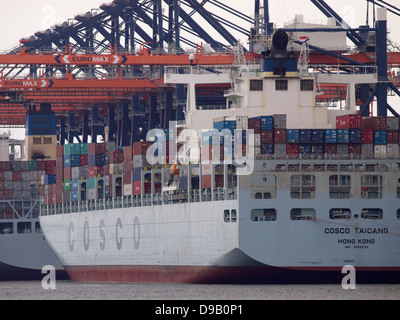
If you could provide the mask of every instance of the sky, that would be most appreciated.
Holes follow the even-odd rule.
[[[60,24],[79,15],[100,7],[103,3],[111,3],[111,0],[70,0],[66,1],[54,0],[14,0],[10,1],[2,0],[0,6],[0,53],[19,45],[19,40],[23,38],[27,38],[39,31],[43,31],[54,25]],[[270,20],[275,23],[277,27],[283,27],[285,22],[293,20],[296,14],[303,14],[305,21],[326,23],[327,19],[309,0],[270,0]],[[367,0],[325,0],[351,27],[357,27],[366,24]],[[222,2],[250,16],[254,14],[254,0],[219,0]],[[388,12],[388,26],[390,33],[389,37],[394,41],[400,44],[400,32],[395,32],[400,29],[400,18]],[[400,98],[396,97],[391,104],[394,108],[400,112]],[[372,23],[372,5],[370,5],[370,20]],[[250,24],[246,26],[242,25],[243,28],[250,29]],[[386,0],[391,3],[395,3],[395,0]]]
[[[0,6],[0,51],[6,50],[18,45],[20,38],[32,36],[35,32],[45,30],[51,26],[61,23],[79,14],[83,14],[95,8],[99,8],[102,3],[111,3],[111,0],[70,0],[66,1],[54,0],[17,0],[7,1],[3,0]],[[295,14],[303,13],[304,19],[310,21],[326,21],[325,16],[308,0],[270,0],[270,18],[272,22],[276,23],[278,27],[282,27],[284,22],[294,19]],[[350,26],[355,27],[366,23],[366,12],[367,4],[366,0],[326,0],[327,3],[348,22]],[[238,10],[251,16],[254,11],[254,0],[219,0],[222,2],[229,5]],[[393,34],[394,30],[399,29],[400,25],[400,18],[389,13],[389,27],[392,31],[391,37],[395,41],[400,43],[400,35]],[[393,4],[394,0],[389,1]],[[246,28],[251,26],[242,26]]]

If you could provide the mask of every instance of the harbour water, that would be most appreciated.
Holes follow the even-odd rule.
[[[356,285],[355,289],[344,290],[340,284],[336,285],[198,285],[176,284],[121,284],[99,283],[79,283],[68,281],[57,281],[55,289],[43,289],[41,281],[24,281],[20,282],[0,282],[0,300],[143,300],[200,300],[204,301],[231,300],[239,301],[252,300],[368,300],[400,300],[400,284],[392,285]]]

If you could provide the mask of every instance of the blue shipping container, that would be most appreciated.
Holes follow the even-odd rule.
[[[312,130],[308,129],[300,129],[299,132],[299,143],[305,144],[312,143]]]
[[[325,143],[337,143],[337,130],[335,129],[326,129],[325,132]]]
[[[303,156],[306,155],[311,155],[312,153],[312,148],[311,144],[300,144],[299,147],[299,154]]]
[[[274,154],[274,144],[261,144],[261,146],[260,151],[262,155]]]
[[[287,129],[287,143],[299,143],[299,129]]]
[[[219,131],[223,131],[221,130],[227,129],[231,131],[233,133],[236,128],[236,121],[221,121],[217,122],[214,122],[214,129],[217,129]]]
[[[374,133],[374,144],[377,145],[386,145],[387,143],[387,134],[386,130],[375,130]]]
[[[71,194],[71,198],[73,202],[75,201],[79,201],[79,191],[72,191]]]
[[[313,144],[311,147],[311,151],[312,155],[317,155],[315,156],[322,155],[324,154],[324,145],[322,144]]]
[[[324,143],[325,138],[325,134],[324,129],[315,129],[314,131],[313,129],[311,135],[312,143],[316,144],[320,144]]]
[[[89,154],[88,159],[88,166],[93,166],[91,167],[98,166],[104,166],[105,164],[105,154]]]
[[[78,191],[79,189],[79,179],[75,179],[71,181],[71,191]]]
[[[349,143],[354,144],[361,144],[362,142],[362,130],[360,129],[349,129]]]
[[[45,175],[44,178],[44,183],[47,185],[51,184],[55,184],[56,182],[56,175]]]
[[[337,143],[344,144],[350,143],[349,142],[349,130],[347,129],[337,129]]]
[[[261,122],[261,130],[273,130],[274,128],[274,120],[273,116],[262,116],[261,118],[260,116]]]

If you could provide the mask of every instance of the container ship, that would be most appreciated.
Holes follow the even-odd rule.
[[[10,133],[0,135],[0,148],[1,152],[0,173],[0,280],[35,280],[43,278],[42,268],[47,265],[53,266],[60,280],[68,278],[60,261],[50,247],[43,234],[39,220],[41,186],[48,182],[46,179],[55,171],[55,161],[41,160],[24,161],[24,142],[10,140]],[[20,148],[20,158],[10,161],[9,148],[14,149],[17,143]],[[14,151],[10,155],[14,159]]]
[[[46,238],[72,280],[104,282],[217,283],[341,283],[343,266],[350,265],[356,269],[358,282],[398,282],[400,278],[400,203],[399,118],[386,116],[364,117],[352,108],[340,110],[316,106],[320,79],[303,69],[300,61],[291,57],[288,48],[289,39],[285,31],[276,31],[272,40],[272,50],[258,63],[229,66],[225,70],[193,65],[186,68],[165,68],[165,83],[188,85],[185,121],[171,123],[169,128],[160,128],[148,134],[148,141],[139,141],[130,146],[118,147],[112,142],[84,144],[70,144],[56,147],[56,174],[46,176],[41,195],[40,223]],[[217,84],[231,82],[233,88],[225,93],[227,107],[220,110],[197,108],[194,87],[200,83]],[[374,75],[353,73],[360,81]]]

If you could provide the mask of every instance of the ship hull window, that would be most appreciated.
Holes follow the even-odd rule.
[[[0,235],[7,234],[13,234],[14,230],[13,232],[13,223],[0,223]]]
[[[251,213],[251,221],[255,222],[268,221],[276,221],[277,216],[277,212],[276,209],[253,209]]]
[[[316,213],[315,209],[309,208],[296,208],[291,210],[290,215],[291,220],[297,221],[304,220],[314,220],[316,217]]]
[[[366,208],[361,210],[361,218],[364,219],[376,219],[381,220],[383,217],[383,210],[378,208]]]

